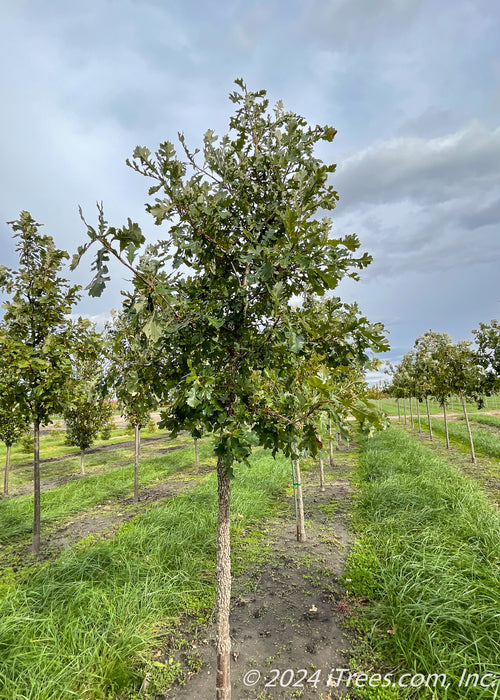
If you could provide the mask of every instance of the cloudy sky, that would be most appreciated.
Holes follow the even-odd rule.
[[[76,209],[80,203],[90,221],[95,218],[95,202],[103,199],[108,220],[120,225],[128,216],[140,222],[151,241],[159,232],[144,214],[148,183],[123,164],[138,143],[154,149],[161,140],[174,140],[180,130],[194,146],[208,127],[225,134],[233,105],[227,98],[236,77],[243,77],[250,89],[267,89],[272,102],[282,98],[287,108],[303,114],[311,123],[335,125],[339,134],[320,156],[339,165],[334,180],[341,199],[333,216],[336,233],[356,232],[375,260],[358,283],[343,283],[339,292],[349,301],[357,300],[369,319],[383,321],[390,332],[391,359],[397,359],[412,346],[416,336],[429,328],[449,332],[456,340],[468,337],[479,322],[500,317],[500,6],[496,0],[285,0],[268,1],[214,0],[176,2],[165,0],[1,0],[0,9],[1,110],[0,229],[1,264],[16,265],[11,229],[5,224],[27,208],[63,248],[73,253],[86,237]],[[100,319],[120,303],[121,269],[114,270],[115,282],[100,300],[82,299],[78,310]],[[71,279],[86,285],[90,279],[88,257]]]

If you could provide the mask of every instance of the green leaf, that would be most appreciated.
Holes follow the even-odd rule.
[[[162,324],[153,316],[143,327],[143,331],[147,338],[149,338],[155,343],[161,338],[162,334]]]

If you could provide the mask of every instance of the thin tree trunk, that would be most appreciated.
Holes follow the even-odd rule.
[[[218,492],[218,518],[217,551],[216,614],[217,635],[216,640],[217,661],[216,700],[231,700],[230,661],[231,644],[229,622],[231,586],[230,533],[230,481],[225,471],[222,459],[219,457],[217,464]]]
[[[420,413],[419,404],[420,402],[418,398],[416,400],[417,409],[418,425],[418,431],[420,435],[422,433],[421,424]]]
[[[331,419],[329,419],[329,458],[330,468],[334,468],[333,446],[332,433],[332,426]]]
[[[320,456],[319,458],[319,462],[320,480],[320,491],[323,492],[325,491],[324,474],[324,469],[323,460]]]
[[[398,421],[401,422],[401,416],[400,411],[399,398],[396,398],[396,401],[398,413]]]
[[[466,422],[469,439],[471,455],[471,460],[473,463],[476,461],[473,440],[470,425],[466,408],[465,398],[462,393],[460,396],[465,419]]]
[[[447,403],[443,402],[443,414],[445,427],[446,445],[447,449],[451,448],[450,447],[447,416],[446,408],[446,404]]]
[[[431,442],[433,439],[432,428],[431,421],[429,405],[428,396],[426,396],[426,405],[428,422],[429,430],[429,435]]]
[[[135,439],[134,462],[134,502],[138,502],[139,498],[139,465],[140,443],[140,428],[139,424],[135,424],[134,428],[135,430]]]
[[[294,495],[294,500],[296,516],[296,538],[298,542],[300,538],[299,535],[299,518],[298,501],[297,490],[296,486],[297,482],[295,468],[295,462],[292,455],[291,459],[293,491]]]
[[[32,553],[36,555],[39,554],[40,548],[41,518],[40,499],[40,457],[39,444],[40,422],[38,418],[34,420],[34,519],[33,528]]]
[[[10,461],[11,449],[11,445],[6,445],[7,450],[6,455],[5,469],[4,476],[4,495],[8,495],[9,489],[9,475]]]
[[[196,471],[199,471],[199,457],[198,442],[198,438],[194,438],[194,442],[195,458]]]
[[[84,461],[85,451],[82,449],[80,453],[80,471],[81,475],[85,475]]]
[[[412,429],[414,428],[413,413],[412,402],[412,398],[410,395],[409,399],[410,417],[410,424]]]
[[[295,468],[296,482],[298,506],[299,522],[299,526],[298,539],[302,542],[306,541],[306,536],[304,520],[304,514],[303,499],[301,479],[300,466],[298,458],[295,462]]]
[[[404,422],[405,426],[407,424],[406,407],[406,401],[404,396],[403,399],[403,408],[404,418]]]

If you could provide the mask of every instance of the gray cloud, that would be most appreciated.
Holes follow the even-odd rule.
[[[361,284],[342,287],[374,320],[385,318],[393,331],[391,341],[400,353],[419,333],[442,322],[453,335],[465,335],[478,319],[496,314],[499,203],[498,192],[500,77],[500,12],[493,1],[442,0],[276,0],[249,5],[242,0],[177,4],[156,0],[111,0],[107,3],[6,0],[0,6],[3,31],[0,59],[10,69],[2,71],[0,86],[4,98],[0,115],[0,136],[2,152],[0,220],[15,219],[21,209],[29,209],[62,248],[72,251],[86,239],[76,208],[81,203],[89,220],[95,221],[95,201],[104,199],[106,215],[118,225],[128,216],[140,222],[149,240],[163,235],[143,213],[148,183],[123,165],[137,143],[152,148],[183,130],[191,146],[197,146],[207,127],[224,134],[232,107],[226,97],[240,74],[252,89],[268,88],[271,100],[283,98],[286,107],[305,115],[311,123],[330,123],[340,130],[333,144],[322,144],[319,154],[329,161],[336,152],[339,165],[334,181],[341,198],[333,223],[338,233],[358,231],[364,248],[374,255],[374,263],[363,273]],[[114,265],[112,285],[101,300],[84,299],[79,306],[84,313],[96,317],[119,305],[124,273]],[[15,263],[10,229],[0,223],[1,262]],[[76,273],[75,280],[85,285],[90,279],[89,258]]]
[[[399,137],[386,142],[376,143],[346,159],[338,168],[339,187],[343,194],[343,206],[347,207],[364,203],[381,203],[389,201],[409,200],[430,203],[466,196],[471,188],[490,191],[498,185],[498,164],[500,160],[500,128],[490,129],[477,121],[460,130],[439,138],[427,139],[420,137]]]

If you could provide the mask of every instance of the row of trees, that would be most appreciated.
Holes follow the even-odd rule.
[[[78,446],[81,452],[80,471],[84,474],[84,455],[99,433],[110,421],[113,410],[111,399],[116,398],[122,413],[134,427],[136,443],[135,450],[134,500],[138,500],[138,472],[140,429],[150,421],[150,411],[157,406],[156,398],[138,378],[140,367],[149,360],[146,343],[132,336],[118,314],[103,334],[86,319],[71,320],[71,311],[80,294],[80,289],[59,276],[67,253],[56,248],[51,237],[39,233],[40,226],[28,212],[22,212],[19,220],[12,222],[20,266],[16,271],[0,267],[0,288],[11,297],[4,304],[5,313],[0,328],[0,351],[3,361],[0,371],[0,438],[7,446],[4,476],[4,495],[9,493],[9,471],[11,446],[32,426],[34,448],[34,518],[32,552],[38,555],[40,547],[40,426],[50,421],[50,416],[56,413],[64,417],[68,444]]]
[[[253,443],[290,455],[295,468],[294,485],[301,500],[300,455],[317,455],[333,430],[345,435],[347,414],[353,414],[366,429],[381,425],[379,414],[367,398],[363,371],[374,366],[371,353],[389,349],[382,324],[368,322],[355,304],[347,305],[329,294],[345,276],[353,278],[372,260],[366,253],[360,254],[357,236],[333,237],[330,218],[317,218],[317,212],[333,210],[339,197],[328,181],[336,166],[324,164],[313,152],[320,141],[332,142],[336,132],[331,126],[310,127],[301,116],[285,110],[280,102],[270,111],[265,91],[249,92],[241,80],[229,98],[236,106],[228,134],[220,139],[210,130],[205,133],[201,149],[190,150],[180,133],[181,158],[170,141],[161,144],[154,155],[146,148],[137,146],[129,166],[150,180],[149,195],[155,199],[145,206],[158,226],[168,224],[166,238],[146,247],[141,229],[129,219],[121,229],[108,225],[101,204],[96,227],[86,223],[89,240],[73,258],[73,268],[92,244],[98,246],[89,293],[99,297],[109,279],[108,261],[113,256],[132,273],[132,290],[126,293],[120,319],[110,334],[114,355],[123,359],[107,377],[119,400],[132,395],[138,402],[126,409],[139,423],[153,398],[164,406],[161,425],[174,434],[188,429],[195,438],[208,433],[213,435],[218,489],[217,572],[217,658],[216,695],[219,700],[231,699],[229,613],[231,582],[230,551],[230,498],[236,464],[248,465]],[[78,292],[68,289],[61,301],[56,335],[61,352],[53,361],[61,384],[67,369],[62,322]],[[47,392],[48,400],[37,397],[30,414],[36,426],[62,403]],[[34,223],[26,213],[16,225],[23,234]],[[9,356],[12,365],[21,371],[14,345]],[[45,386],[36,373],[29,377],[32,386]],[[36,336],[36,348],[42,349],[47,341]],[[298,535],[306,537],[301,523]]]
[[[418,424],[420,431],[420,404],[425,402],[427,413],[430,439],[432,440],[432,428],[429,409],[429,396],[439,402],[442,407],[445,427],[446,444],[449,449],[447,406],[452,396],[459,396],[462,406],[470,443],[471,461],[475,461],[474,445],[466,407],[467,400],[476,402],[479,408],[484,404],[484,397],[500,391],[500,326],[496,320],[492,320],[489,324],[481,323],[479,329],[473,331],[476,341],[460,341],[454,343],[448,334],[430,330],[417,338],[413,349],[405,354],[400,363],[394,366],[389,365],[389,371],[392,375],[392,382],[383,389],[397,399],[399,412],[399,400],[409,403],[410,420],[413,427],[413,405],[416,405]]]

